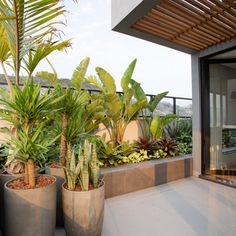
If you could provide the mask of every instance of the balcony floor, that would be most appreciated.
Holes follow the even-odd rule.
[[[214,236],[236,236],[236,190],[232,188],[197,178],[191,177],[155,187],[117,197],[106,199],[104,224],[102,236],[153,236],[157,235],[168,236],[196,236],[205,236],[209,235]],[[55,236],[65,236],[64,229],[58,229]]]

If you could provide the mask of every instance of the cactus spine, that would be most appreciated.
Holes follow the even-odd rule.
[[[89,189],[89,184],[90,180],[92,184],[95,189],[99,186],[100,178],[100,171],[98,158],[97,157],[96,146],[97,145],[89,143],[86,139],[85,141],[82,148],[82,146],[79,147],[79,152],[77,160],[76,160],[73,149],[70,144],[69,146],[68,144],[68,148],[66,160],[66,167],[64,167],[66,177],[67,185],[69,190],[75,190],[76,185],[79,183],[81,187],[82,191],[88,191]]]

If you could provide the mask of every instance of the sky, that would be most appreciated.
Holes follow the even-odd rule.
[[[106,70],[115,78],[118,91],[121,91],[120,84],[120,80],[124,72],[129,64],[133,59],[137,58],[136,67],[132,78],[140,83],[147,94],[156,94],[161,92],[168,91],[170,96],[188,97],[191,98],[192,94],[191,83],[191,59],[190,55],[133,37],[122,34],[111,30],[111,0],[79,0],[77,4],[72,1],[66,1],[66,9],[69,13],[66,14],[67,26],[63,28],[65,34],[64,38],[72,38],[72,49],[68,49],[67,53],[57,52],[49,57],[57,72],[60,78],[71,78],[73,71],[83,58],[90,57],[90,65],[87,74],[92,75],[96,74],[95,69],[96,65]],[[51,70],[45,62],[38,66],[38,70]]]

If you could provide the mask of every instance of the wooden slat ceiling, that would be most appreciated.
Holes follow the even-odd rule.
[[[131,27],[135,29],[164,39],[178,44],[194,50],[199,51],[233,38],[236,37],[236,1],[230,0],[161,0],[160,3],[153,8],[148,12]]]

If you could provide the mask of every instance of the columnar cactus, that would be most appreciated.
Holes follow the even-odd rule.
[[[90,180],[93,185],[94,188],[97,188],[99,186],[100,174],[99,162],[97,156],[96,150],[96,146],[97,145],[89,143],[86,139],[85,141],[82,148],[82,146],[79,147],[79,152],[77,160],[76,160],[73,149],[70,144],[69,146],[68,144],[68,148],[66,160],[66,167],[64,167],[66,177],[67,185],[69,190],[74,190],[78,183],[81,187],[82,191],[87,191],[89,190],[89,186]]]

